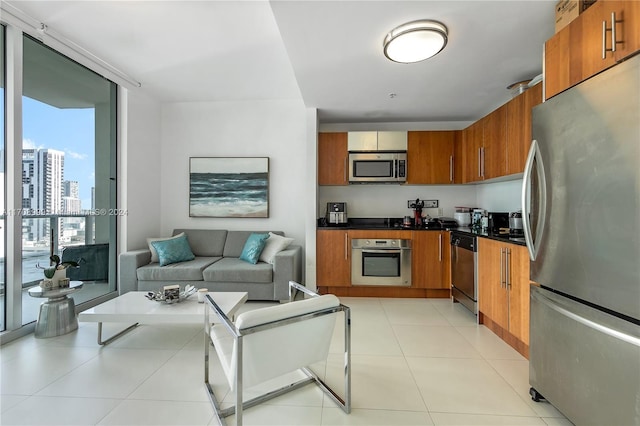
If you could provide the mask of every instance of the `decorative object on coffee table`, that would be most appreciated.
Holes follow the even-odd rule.
[[[269,157],[191,157],[190,163],[189,217],[237,217],[268,218],[268,210]]]
[[[169,286],[164,286],[162,290],[155,292],[149,292],[145,295],[149,300],[160,301],[168,304],[175,303],[179,302],[188,298],[194,294],[198,291],[194,286],[190,285],[186,285],[184,291],[180,292],[180,288],[179,285],[171,285]]]

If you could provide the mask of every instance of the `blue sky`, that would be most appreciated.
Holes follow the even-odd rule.
[[[95,185],[95,116],[93,108],[79,109],[60,109],[23,96],[23,148],[50,148],[65,152],[64,179],[78,181],[82,208],[91,209],[91,187]]]

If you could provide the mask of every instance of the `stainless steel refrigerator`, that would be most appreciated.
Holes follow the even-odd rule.
[[[545,398],[576,424],[613,425],[640,425],[640,56],[635,56],[555,97],[534,108],[532,122],[533,139],[523,179],[522,199],[525,237],[531,260],[530,279],[541,286],[531,286],[530,349],[530,381],[532,398]]]

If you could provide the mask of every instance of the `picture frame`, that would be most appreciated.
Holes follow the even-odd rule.
[[[269,157],[190,157],[189,172],[189,217],[258,218],[269,218]]]

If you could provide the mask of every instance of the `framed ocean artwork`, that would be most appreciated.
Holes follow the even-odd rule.
[[[189,217],[268,218],[269,157],[191,157],[189,175]]]

